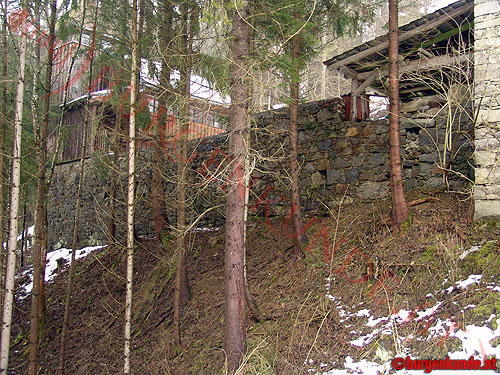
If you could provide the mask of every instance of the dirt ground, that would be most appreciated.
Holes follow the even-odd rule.
[[[462,261],[458,258],[465,248],[500,239],[500,226],[493,222],[473,222],[470,196],[427,190],[411,192],[408,200],[421,202],[410,207],[410,218],[401,235],[392,233],[389,223],[390,201],[371,203],[354,202],[336,207],[328,216],[312,217],[307,230],[308,246],[302,259],[292,263],[292,243],[285,218],[252,217],[248,228],[247,272],[249,286],[261,313],[261,320],[257,321],[249,315],[247,321],[248,356],[246,374],[307,374],[309,369],[327,371],[332,368],[341,368],[346,356],[372,359],[372,347],[357,347],[350,344],[353,329],[359,333],[368,330],[361,317],[351,316],[348,325],[342,315],[341,305],[353,312],[368,308],[374,316],[384,316],[401,309],[412,310],[429,304],[428,294],[473,272],[490,272],[487,276],[498,282],[500,261],[492,268],[479,261]],[[167,252],[153,241],[143,239],[138,242],[135,255],[132,364],[133,374],[200,374],[207,375],[223,373],[224,363],[223,340],[223,298],[224,228],[191,233],[188,268],[192,297],[185,311],[182,323],[183,344],[181,353],[174,351],[172,320],[174,264],[174,242],[169,240]],[[123,323],[125,292],[125,250],[114,247],[94,252],[78,262],[73,295],[66,373],[74,375],[118,374],[122,371]],[[47,287],[47,311],[40,351],[40,374],[54,375],[57,369],[67,272],[65,267]],[[10,374],[26,374],[29,330],[29,298],[17,298],[12,335]],[[471,323],[475,314],[461,314],[459,308],[485,296],[476,291],[450,295],[440,313]],[[432,345],[415,340],[412,349],[423,357],[437,354],[455,344],[450,338]],[[424,322],[413,321],[403,328],[425,336],[427,329]],[[390,351],[392,344],[390,338],[382,335],[376,341]],[[500,242],[496,241],[486,255],[495,258]]]

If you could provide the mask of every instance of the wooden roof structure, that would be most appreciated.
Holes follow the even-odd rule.
[[[460,0],[399,28],[399,46],[400,96],[402,100],[408,100],[416,96],[432,95],[434,90],[431,86],[425,84],[425,79],[415,80],[412,73],[419,72],[436,76],[445,67],[470,62],[472,58],[474,10],[474,0]],[[340,70],[347,77],[353,79],[352,96],[358,96],[369,88],[382,95],[386,95],[386,91],[388,84],[388,33],[345,52],[324,62],[329,69]]]

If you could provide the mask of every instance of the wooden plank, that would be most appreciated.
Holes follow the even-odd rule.
[[[400,93],[401,95],[406,94],[422,91],[429,90],[429,87],[425,86],[419,86],[415,87],[406,89],[400,89]]]
[[[414,71],[430,69],[444,66],[449,65],[455,65],[462,62],[466,61],[472,57],[469,53],[464,55],[459,55],[455,56],[447,55],[437,56],[433,58],[416,60],[405,62],[400,63],[399,70],[399,75],[406,73]],[[357,77],[361,82],[373,76],[375,77],[384,77],[388,75],[388,66],[369,72],[359,73]]]
[[[474,2],[468,3],[461,7],[444,14],[411,30],[404,32],[399,35],[399,42],[406,40],[420,33],[436,28],[442,23],[461,15],[462,14],[473,10],[474,6]],[[389,42],[388,40],[373,47],[364,50],[328,66],[328,69],[334,70],[368,56],[372,54],[388,48]]]

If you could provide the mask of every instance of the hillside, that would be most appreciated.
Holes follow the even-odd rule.
[[[266,219],[256,216],[251,218],[248,234],[248,282],[262,316],[261,322],[248,318],[248,349],[247,374],[302,374],[387,373],[391,358],[408,354],[421,358],[443,358],[448,352],[463,353],[467,360],[474,352],[500,355],[500,331],[497,327],[497,315],[500,311],[500,225],[495,222],[473,222],[470,196],[420,190],[411,192],[409,200],[423,202],[410,207],[410,220],[402,235],[391,234],[389,224],[390,201],[371,203],[345,202],[325,217],[317,217],[307,230],[310,246],[302,260],[291,262],[291,239],[286,236],[287,222],[285,218]],[[223,274],[224,228],[191,233],[188,266],[192,296],[182,321],[183,349],[178,355],[174,350],[172,322],[173,288],[173,242],[169,242],[167,253],[150,240],[141,239],[136,247],[132,365],[135,374],[222,374],[224,365],[223,340]],[[125,251],[117,248],[103,248],[78,261],[73,300],[67,366],[69,375],[118,374],[122,369],[122,340],[125,287]],[[56,374],[67,271],[63,266],[48,287],[48,311],[40,353],[40,374]],[[26,374],[29,327],[29,298],[22,299],[23,287],[19,284],[12,337],[10,374]],[[485,330],[480,345],[463,340],[463,334],[472,324]],[[468,285],[457,283],[469,279]],[[466,249],[474,250],[463,257]]]

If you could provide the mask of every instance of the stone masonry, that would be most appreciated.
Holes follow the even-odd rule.
[[[476,178],[474,191],[475,213],[475,219],[500,217],[500,89],[500,0],[476,0],[474,8],[475,20],[474,29],[475,98],[476,107],[480,107],[475,132],[475,145],[476,149],[475,156],[477,166],[475,173]]]
[[[354,198],[369,201],[389,198],[388,120],[353,122],[343,121],[344,107],[341,98],[303,104],[299,110],[299,155],[302,204],[308,215],[326,214],[326,207],[334,208],[341,200],[348,201]],[[255,161],[250,190],[250,214],[264,216],[289,215],[288,113],[286,109],[257,113],[251,136],[251,159]],[[197,223],[198,227],[219,226],[224,224],[225,182],[235,169],[225,151],[228,145],[228,135],[219,135],[190,143],[188,177],[188,220],[192,221],[202,213],[204,218]],[[419,108],[402,120],[401,138],[405,184],[407,190],[417,187],[443,188],[443,175],[436,172],[440,156],[440,147],[445,121],[434,115],[428,116],[425,108]],[[126,158],[120,158],[120,165],[112,171],[109,167],[112,156],[96,156],[86,161],[78,245],[103,243],[106,239],[107,208],[109,199],[108,190],[111,172],[119,177],[118,202],[117,212],[121,213],[117,225],[119,238],[125,232]],[[79,162],[58,164],[49,195],[49,241],[52,248],[70,245],[78,179]],[[135,231],[140,236],[153,236],[154,230],[151,208],[152,149],[138,153],[136,195],[137,203]],[[176,200],[176,154],[172,147],[174,143],[167,140],[164,145],[163,188],[170,222],[175,224]],[[471,149],[464,146],[455,166],[465,175],[472,175],[469,160]],[[466,180],[453,179],[452,189],[467,188]]]

